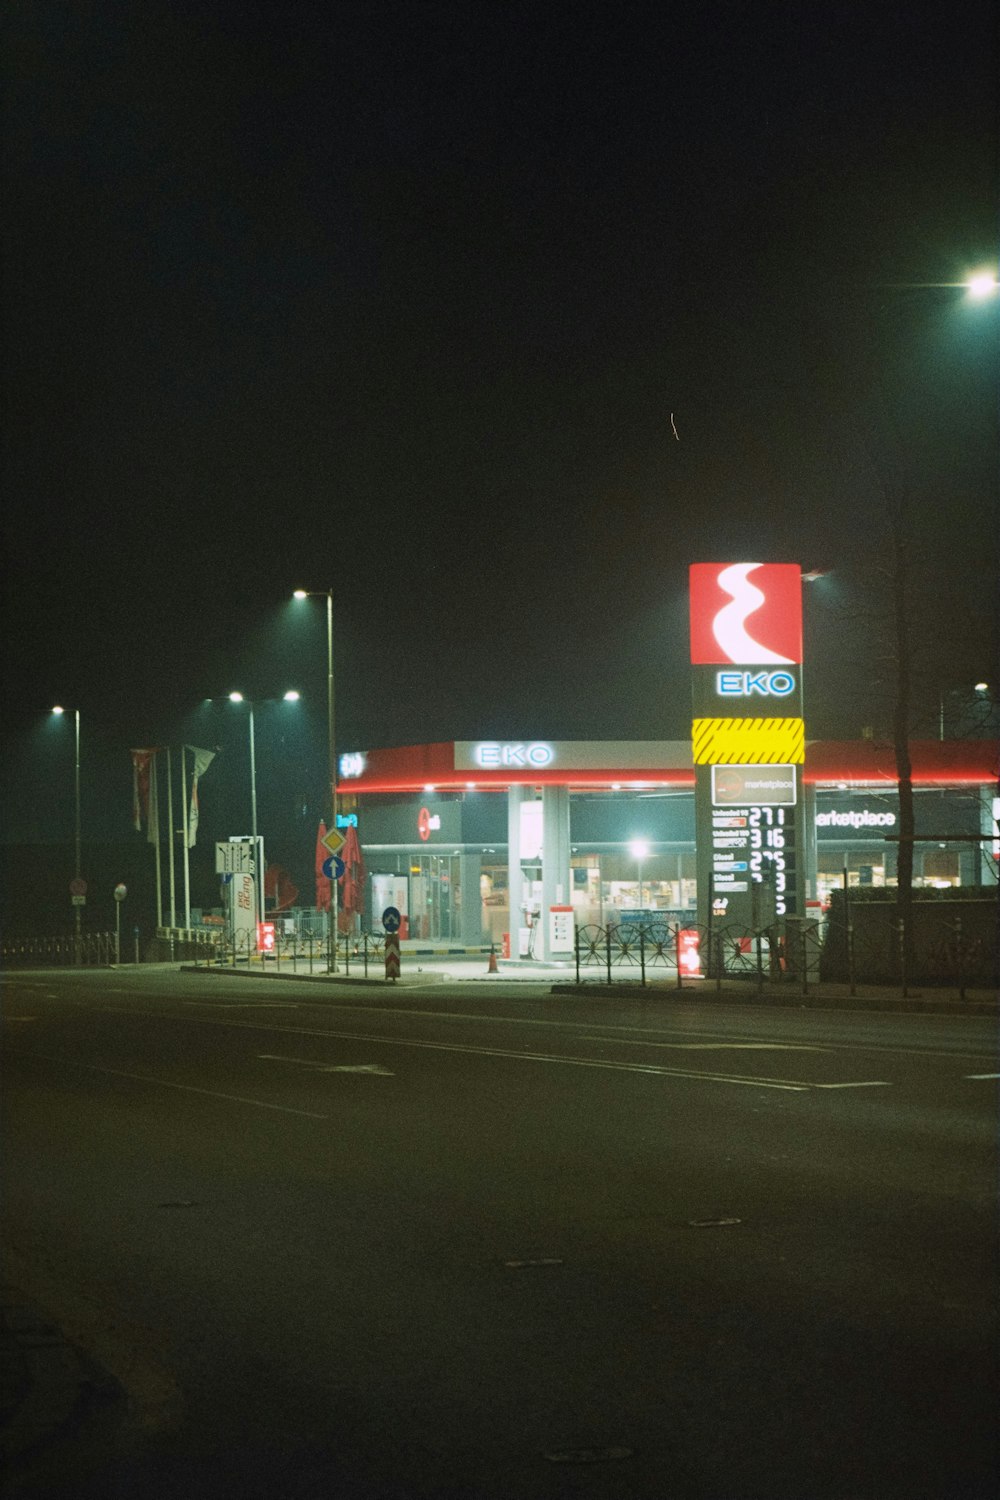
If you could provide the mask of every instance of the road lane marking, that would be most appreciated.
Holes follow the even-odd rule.
[[[337,1002],[337,1013],[353,1012],[363,1015],[392,1016],[448,1022],[473,1022],[524,1027],[543,1027],[558,1030],[575,1030],[586,1027],[608,1032],[607,1040],[614,1040],[613,1032],[626,1030],[639,1039],[642,1035],[661,1036],[672,1034],[665,1028],[624,1026],[620,1024],[515,1016],[494,1016],[480,1012],[470,1013],[417,1009],[384,1005],[342,1004]],[[988,1048],[977,1050],[940,1049],[928,1047],[912,1047],[861,1041],[839,1041],[825,1039],[820,1044],[774,1043],[791,1047],[817,1045],[822,1051],[854,1051],[936,1058],[993,1058],[994,1052]],[[721,1033],[693,1028],[687,1028],[672,1033],[679,1036],[704,1036],[718,1039]],[[736,1036],[723,1032],[722,1039],[743,1042],[746,1034]],[[958,1016],[954,1020],[973,1021],[979,1018]],[[948,1017],[930,1016],[920,1020],[953,1019]],[[304,1008],[316,1008],[307,1001],[302,1001]],[[245,1002],[247,1008],[253,1008],[253,1002]]]
[[[748,1042],[740,1041],[694,1042],[655,1041],[638,1038],[589,1035],[585,1035],[580,1040],[615,1044],[665,1048],[676,1050],[705,1051],[738,1050],[771,1050],[821,1052],[829,1049],[817,1045],[775,1042]]]
[[[480,1047],[451,1043],[304,1027],[285,1027],[266,1022],[234,1021],[207,1017],[199,1019],[198,1024],[267,1031],[299,1036],[309,1036],[457,1053],[472,1056],[498,1057],[524,1061],[536,1061],[668,1077],[674,1077],[800,1092],[841,1087],[891,1086],[887,1081],[869,1081],[841,1084],[821,1084],[808,1081],[672,1068],[654,1064],[629,1063],[520,1050]],[[184,1018],[167,1016],[162,1019],[179,1020]]]
[[[191,1007],[224,1010],[251,1009],[255,1010],[268,1009],[300,1009],[298,1002],[272,1001],[227,1002],[193,1001],[184,1001],[183,1005]]]
[[[993,1080],[1000,1079],[1000,1073],[984,1073],[982,1074],[965,1075],[966,1079],[973,1080]]]
[[[272,1060],[302,1066],[325,1073],[351,1073],[387,1076],[395,1076],[391,1071],[376,1063],[364,1064],[329,1064],[312,1060],[269,1054],[257,1054],[258,1060]]]
[[[464,1013],[384,1005],[344,1004],[337,1001],[336,1014],[351,1013],[383,1017],[396,1016],[412,1019],[427,1019],[442,1022],[472,1022],[574,1031],[584,1027],[608,1031],[607,1040],[614,1040],[613,1032],[627,1030],[638,1039],[643,1035],[660,1036],[671,1034],[662,1027],[628,1027],[590,1021],[569,1021],[546,1017],[496,1016],[481,1013]],[[859,1040],[842,1042],[824,1038],[820,1050],[829,1051],[857,1052],[945,1059],[993,1060],[994,1052],[988,1047],[978,1050],[942,1049],[930,1047],[911,1047]],[[320,1001],[312,1002],[304,997],[300,1002],[280,1001],[212,1002],[180,1001],[184,1006],[224,1009],[304,1008],[313,1010],[327,999],[325,993]],[[158,1012],[123,1010],[108,1008],[109,1013],[167,1020],[185,1019]],[[944,1017],[934,1015],[919,1018],[923,1021],[955,1020],[962,1022],[973,1022],[980,1018],[966,1016]],[[692,1028],[686,1028],[675,1035],[718,1037],[720,1033]],[[88,1012],[95,1007],[78,1000],[69,1000],[70,1004]],[[65,993],[50,998],[67,999]],[[158,990],[153,998],[164,999]],[[166,997],[172,1001],[180,998],[175,995]],[[806,1044],[788,1043],[797,1046]]]
[[[892,1086],[890,1082],[884,1081],[859,1081],[855,1082],[815,1083],[810,1087],[829,1090],[877,1087],[887,1087]]]
[[[242,1096],[237,1096],[139,1074],[99,1066],[72,1059],[56,1057],[13,1049],[7,1049],[18,1055],[57,1064],[80,1068],[89,1071],[185,1092],[189,1092],[230,1102],[235,1102],[269,1110],[315,1119],[328,1119],[328,1115],[283,1106]]]

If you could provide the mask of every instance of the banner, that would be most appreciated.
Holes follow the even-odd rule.
[[[199,778],[207,771],[217,752],[185,745],[185,750],[190,750],[193,756],[191,792],[187,826],[187,834],[186,843],[188,848],[195,847],[199,818],[198,787]]]
[[[149,842],[155,842],[154,828],[156,823],[155,812],[156,785],[155,780],[155,758],[158,752],[158,747],[133,749],[131,753],[133,769],[133,826],[137,831],[141,831],[143,817],[147,822]]]

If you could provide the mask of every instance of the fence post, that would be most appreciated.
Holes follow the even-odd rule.
[[[580,964],[579,941],[579,930],[574,922],[574,943],[575,965],[576,984],[580,985]]]
[[[676,925],[674,944],[675,948],[676,976],[676,983],[678,991],[682,989],[682,981],[680,940],[681,924],[679,920]]]
[[[756,951],[757,985],[758,995],[762,994],[763,988],[762,934],[762,930],[758,929],[756,935]]]
[[[901,991],[903,999],[908,997],[908,983],[906,953],[906,926],[904,918],[899,918],[897,923],[898,929],[899,959],[901,982]]]
[[[715,964],[716,980],[716,994],[721,993],[722,985],[722,977],[724,965],[724,937],[721,932],[716,935],[716,960]]]
[[[645,966],[645,953],[644,949],[645,927],[640,924],[640,952],[641,982],[643,989],[646,983]]]
[[[606,973],[607,983],[610,988],[612,982],[611,977],[611,923],[609,922],[606,927]]]
[[[962,920],[960,915],[955,917],[955,951],[959,974],[959,998],[964,1001],[966,997],[965,992],[966,988],[964,967],[964,955],[962,943]]]
[[[800,962],[802,978],[802,996],[808,995],[808,964],[809,960],[808,947],[808,934],[806,921],[804,918],[800,924],[800,938],[801,942],[800,957]]]

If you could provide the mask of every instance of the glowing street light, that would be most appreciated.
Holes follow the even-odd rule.
[[[981,301],[996,294],[1000,288],[1000,283],[994,273],[989,271],[983,271],[970,277],[965,284],[969,296],[971,300]]]
[[[648,841],[641,839],[634,839],[629,844],[629,851],[636,860],[638,872],[638,904],[640,911],[643,907],[643,896],[642,863],[649,856],[650,848]]]

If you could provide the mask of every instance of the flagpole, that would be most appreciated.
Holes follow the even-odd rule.
[[[190,816],[186,772],[186,748],[182,743],[181,750],[181,772],[183,823],[184,877],[185,903],[185,931],[189,930],[191,925],[190,912],[190,866],[189,851],[190,829],[189,824]]]
[[[170,926],[172,930],[176,928],[175,848],[175,830],[174,826],[172,768],[171,749],[168,745],[167,750],[168,827],[169,845],[168,857],[169,867],[170,914]]]

